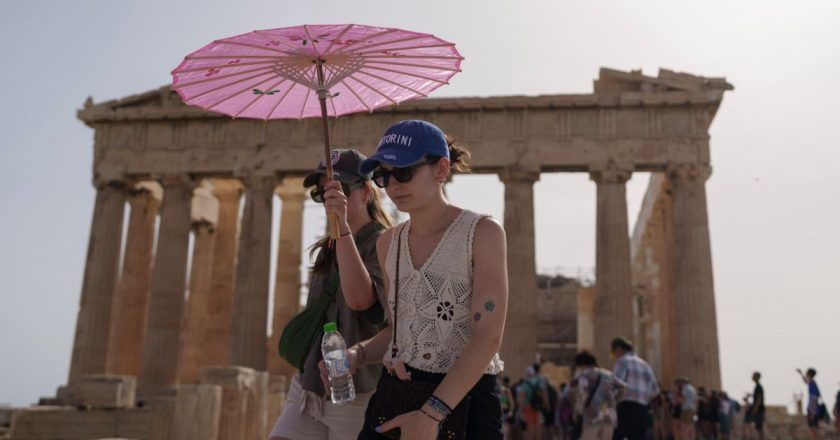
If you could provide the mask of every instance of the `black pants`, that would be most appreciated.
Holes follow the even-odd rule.
[[[653,421],[650,412],[650,407],[636,402],[626,401],[622,401],[617,406],[618,425],[613,434],[613,440],[644,440],[647,430]]]
[[[501,408],[500,397],[496,390],[496,383],[497,379],[495,375],[484,374],[477,383],[468,393],[470,399],[467,419],[466,440],[503,440],[503,416]],[[446,374],[431,373],[407,367],[413,380],[440,384]],[[357,440],[384,440],[389,438],[376,432],[370,427],[366,423],[359,435]],[[376,392],[371,398],[371,403],[376,397]]]

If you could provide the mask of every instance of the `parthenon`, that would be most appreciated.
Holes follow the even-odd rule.
[[[178,438],[178,417],[204,417],[203,439],[265,438],[266,424],[273,422],[284,380],[293,370],[276,355],[277,340],[284,324],[298,311],[304,199],[301,179],[321,157],[323,149],[320,120],[264,121],[228,118],[184,105],[167,86],[141,94],[96,104],[88,100],[77,116],[94,130],[93,183],[96,195],[69,376],[53,404],[92,406],[90,388],[123,397],[109,404],[135,412],[127,432],[114,432],[110,435],[143,438]],[[343,116],[331,122],[333,143],[371,153],[378,138],[392,122],[412,118],[430,120],[471,148],[474,173],[496,174],[504,185],[504,225],[508,239],[510,303],[501,356],[513,377],[533,361],[537,348],[537,288],[533,187],[542,173],[587,172],[597,188],[596,269],[590,338],[578,344],[606,360],[609,341],[618,334],[634,338],[663,381],[682,375],[716,390],[720,388],[720,367],[705,183],[711,173],[709,129],[725,93],[733,87],[724,80],[662,70],[655,77],[602,68],[590,94],[423,99],[364,114]],[[652,172],[651,183],[631,238],[624,185],[634,172]],[[21,428],[50,420],[59,429],[60,417],[49,411],[35,411],[20,416]],[[271,240],[279,240],[274,293],[269,291]],[[282,202],[280,219],[271,218],[274,195]],[[279,222],[279,237],[272,238],[272,222]],[[188,256],[190,235],[194,241],[192,257]],[[169,420],[163,429],[151,420]]]

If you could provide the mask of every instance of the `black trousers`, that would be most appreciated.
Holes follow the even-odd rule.
[[[468,393],[470,399],[467,419],[466,440],[503,440],[503,416],[501,408],[500,397],[496,389],[496,383],[497,379],[495,375],[484,374],[477,383]],[[407,366],[413,380],[439,384],[444,378],[445,374],[430,373]],[[385,440],[389,438],[376,432],[373,428],[365,424],[357,440]],[[371,402],[377,397],[375,393],[371,398]]]
[[[644,440],[647,429],[652,425],[652,418],[650,412],[650,407],[636,402],[624,401],[617,405],[618,426],[613,433],[613,440]]]

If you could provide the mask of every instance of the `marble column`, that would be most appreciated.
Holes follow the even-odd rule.
[[[230,353],[230,363],[233,365],[252,368],[258,371],[265,371],[267,367],[267,330],[269,290],[271,234],[272,201],[276,180],[275,176],[249,175],[242,179],[245,186],[245,203],[242,221],[235,286]]]
[[[197,383],[199,368],[203,366],[204,341],[206,330],[210,320],[207,308],[211,293],[213,257],[216,238],[215,227],[218,217],[219,203],[212,193],[212,185],[209,180],[204,180],[201,186],[194,190],[191,208],[192,229],[194,241],[189,282],[189,294],[187,299],[182,332],[178,378],[180,383]]]
[[[632,174],[629,168],[610,164],[605,166],[592,168],[589,175],[597,186],[596,235],[595,318],[594,353],[602,366],[611,367],[613,362],[609,358],[610,341],[617,336],[632,338],[634,327],[634,317],[632,279],[627,205],[625,184]]]
[[[277,266],[272,325],[272,331],[268,346],[268,360],[269,370],[272,374],[291,375],[296,371],[290,364],[277,355],[277,348],[283,328],[299,310],[301,276],[304,202],[307,195],[302,178],[285,178],[282,185],[277,187],[276,192],[281,200],[281,212],[279,236]]]
[[[213,194],[219,202],[218,217],[216,228],[211,283],[211,293],[208,299],[206,327],[202,344],[202,366],[229,365],[234,285],[239,232],[239,211],[242,186],[238,180],[230,179],[213,179]]]
[[[97,190],[90,233],[78,315],[68,383],[72,384],[83,374],[105,373],[107,368],[109,336],[113,298],[117,282],[125,204],[127,195],[125,181],[97,179],[93,182]]]
[[[144,341],[143,362],[138,391],[139,398],[146,399],[151,396],[172,394],[177,383],[177,377],[183,308],[185,297],[191,216],[192,193],[197,183],[185,175],[167,175],[160,179],[164,191],[155,259],[153,265],[146,336]]]
[[[674,290],[676,341],[676,374],[690,378],[693,383],[711,389],[720,389],[721,380],[710,240],[707,209],[705,183],[711,173],[711,168],[707,165],[694,164],[669,166],[668,175],[672,184],[672,195],[674,239],[674,272],[673,276]]]
[[[162,188],[155,182],[142,182],[131,190],[129,194],[130,214],[124,254],[122,272],[114,303],[110,334],[108,372],[112,374],[139,376],[142,362],[142,354],[149,295],[156,221],[162,198]]]
[[[192,227],[194,242],[189,283],[189,296],[187,300],[183,326],[178,378],[180,383],[197,383],[199,368],[203,366],[203,359],[205,332],[210,320],[207,310],[211,292],[213,253],[215,242],[215,230],[213,225],[205,220],[193,221]]]
[[[507,238],[507,251],[509,286],[509,298],[505,332],[500,354],[506,365],[506,370],[511,377],[517,377],[523,374],[526,367],[534,363],[537,353],[537,321],[536,317],[537,293],[535,250],[534,207],[533,187],[535,182],[539,180],[539,172],[516,169],[506,169],[500,173],[500,180],[505,184],[504,199],[504,226]]]

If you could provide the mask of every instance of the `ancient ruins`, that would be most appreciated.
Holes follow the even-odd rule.
[[[300,178],[322,157],[321,125],[319,120],[279,121],[234,120],[184,105],[167,87],[117,100],[85,104],[77,116],[95,131],[93,179],[96,196],[68,382],[40,406],[14,414],[12,438],[263,439],[281,409],[286,378],[292,371],[275,353],[282,326],[298,311],[304,196]],[[533,187],[542,173],[587,172],[597,189],[596,283],[570,300],[558,300],[552,308],[575,303],[576,310],[562,312],[577,323],[557,331],[577,338],[571,349],[588,348],[604,360],[611,337],[624,334],[635,340],[664,382],[681,375],[714,389],[720,388],[720,368],[705,184],[711,173],[709,128],[730,84],[723,80],[661,70],[657,76],[603,69],[589,94],[425,99],[365,114],[340,117],[331,125],[334,145],[353,146],[370,154],[379,136],[395,121],[411,118],[430,120],[471,147],[475,173],[496,174],[504,184],[504,225],[509,239],[510,307],[502,355],[510,374],[517,377],[538,353],[538,325],[551,326],[552,314],[538,320]],[[652,181],[631,238],[624,185],[634,172],[652,172]],[[272,240],[279,240],[275,291],[269,293],[270,253]],[[569,343],[545,339],[541,349],[569,349]],[[274,196],[283,204],[279,220],[271,216]],[[273,221],[280,224],[279,237],[271,237]],[[124,241],[125,204],[130,207]],[[191,258],[188,254],[191,233],[194,244]],[[274,309],[269,311],[269,294],[274,296]]]

